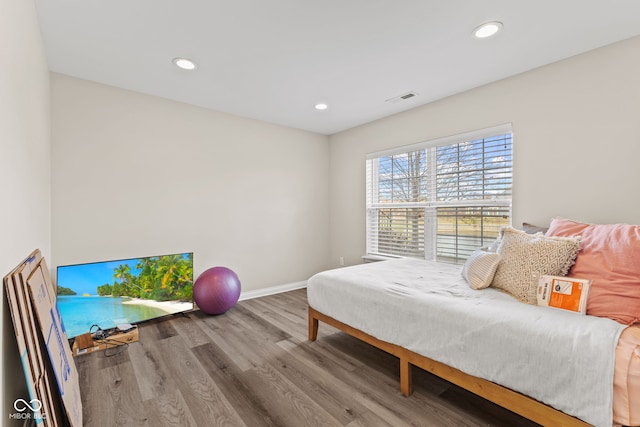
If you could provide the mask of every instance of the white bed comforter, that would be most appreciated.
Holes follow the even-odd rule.
[[[403,347],[472,375],[486,379],[527,395],[596,426],[612,426],[613,375],[616,344],[624,326],[609,319],[581,315],[551,308],[533,306],[519,302],[507,294],[491,288],[478,291],[472,290],[461,276],[461,266],[411,259],[399,259],[326,271],[309,278],[307,288],[309,304],[316,310],[380,339]]]

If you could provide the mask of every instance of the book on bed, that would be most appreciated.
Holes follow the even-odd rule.
[[[538,283],[537,302],[539,306],[547,306],[572,311],[583,314],[586,313],[587,298],[591,282],[590,280],[559,276],[541,275],[538,278]]]

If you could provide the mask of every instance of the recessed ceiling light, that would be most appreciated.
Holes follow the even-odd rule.
[[[325,103],[317,103],[314,107],[315,109],[320,110],[326,110],[328,107],[329,106]]]
[[[173,59],[173,63],[178,67],[185,70],[193,70],[196,68],[196,64],[191,60],[190,59],[177,57]]]
[[[494,35],[502,29],[503,25],[500,21],[494,21],[492,22],[488,22],[481,25],[475,28],[473,32],[474,37],[479,38],[486,38],[490,37]]]

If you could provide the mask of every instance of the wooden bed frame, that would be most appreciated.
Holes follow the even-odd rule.
[[[319,320],[399,358],[400,366],[400,390],[405,397],[411,395],[411,367],[416,366],[444,379],[526,418],[545,426],[587,427],[592,425],[555,409],[527,396],[492,382],[470,375],[444,364],[420,355],[403,347],[380,340],[318,311],[308,306],[308,337],[311,342],[317,339]]]

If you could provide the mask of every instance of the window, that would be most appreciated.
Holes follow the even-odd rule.
[[[368,155],[366,163],[367,183],[367,255],[404,256],[459,263],[463,262],[475,249],[490,244],[497,236],[501,227],[511,224],[512,170],[512,137],[510,124]]]

